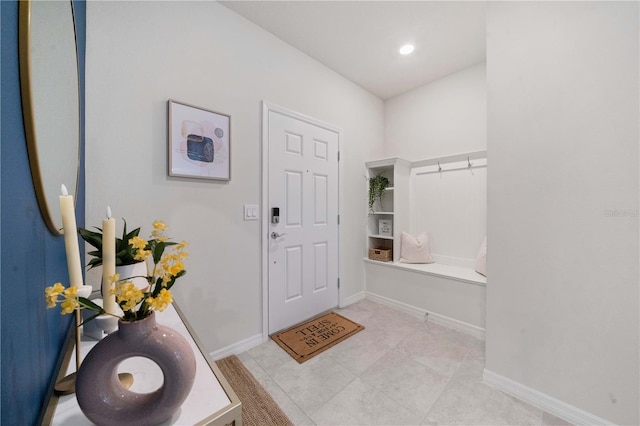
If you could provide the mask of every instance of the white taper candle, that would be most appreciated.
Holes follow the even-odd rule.
[[[60,205],[63,227],[64,238],[68,269],[70,285],[75,287],[79,287],[83,285],[82,271],[77,233],[76,219],[75,214],[75,206],[73,196],[69,195],[64,183],[61,187]]]
[[[107,218],[102,223],[102,266],[103,270],[102,279],[102,288],[103,308],[106,313],[115,314],[116,306],[115,295],[109,294],[112,287],[110,281],[110,277],[116,273],[116,252],[115,219],[111,217],[111,210],[107,206]]]

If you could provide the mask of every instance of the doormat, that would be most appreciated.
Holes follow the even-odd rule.
[[[346,339],[364,329],[364,326],[356,323],[334,312],[333,312],[311,319],[285,330],[272,335],[271,338],[297,361],[302,363]]]

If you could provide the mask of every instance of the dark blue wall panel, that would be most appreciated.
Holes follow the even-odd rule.
[[[42,409],[51,389],[56,369],[59,364],[65,340],[71,328],[71,316],[61,316],[59,309],[46,309],[43,289],[57,281],[68,283],[63,237],[50,234],[41,218],[34,191],[29,167],[23,123],[20,90],[18,56],[18,1],[2,0],[0,4],[1,23],[1,121],[0,172],[1,176],[0,207],[0,239],[1,359],[1,391],[2,403],[0,424],[5,425],[30,425],[39,422]],[[84,118],[84,65],[86,10],[84,2],[75,2],[77,32],[80,52],[81,102]],[[84,226],[84,143],[82,143],[80,184],[76,211],[78,226]],[[82,124],[82,141],[84,141],[84,122]]]

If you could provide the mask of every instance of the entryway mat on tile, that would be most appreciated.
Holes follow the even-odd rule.
[[[293,424],[282,410],[275,402],[271,396],[259,383],[255,378],[235,355],[232,355],[215,362],[240,400],[242,405],[242,422],[244,426],[293,426]]]
[[[364,329],[364,326],[356,323],[334,312],[330,312],[321,316],[308,320],[280,332],[274,334],[270,337],[297,361],[302,363],[346,339]]]

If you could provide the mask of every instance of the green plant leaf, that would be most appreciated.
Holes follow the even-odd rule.
[[[102,264],[102,257],[98,258],[97,257],[90,260],[87,266],[91,269]]]
[[[104,313],[103,308],[88,299],[83,297],[79,297],[78,300],[81,305],[86,308],[100,313]]]
[[[165,242],[159,242],[154,240],[152,241],[156,244],[152,244],[152,249],[151,247],[154,263],[157,264],[161,260],[166,244]]]
[[[157,297],[163,287],[162,284],[162,278],[160,277],[158,278],[157,279],[155,284],[153,287],[152,297]]]
[[[385,191],[389,187],[390,183],[388,178],[380,174],[378,174],[374,177],[369,178],[369,209],[373,211],[373,206],[376,199],[378,199],[381,203],[382,197]]]
[[[185,270],[181,270],[176,276],[172,277],[171,281],[166,285],[167,290],[170,290],[171,288],[175,283],[177,279],[185,275],[188,272]]]
[[[83,321],[78,325],[81,326],[93,320],[102,314],[103,313],[99,313],[101,312],[95,314]]]
[[[102,248],[102,233],[95,232],[87,230],[83,228],[78,228],[78,232],[83,240],[85,241],[101,252]]]

